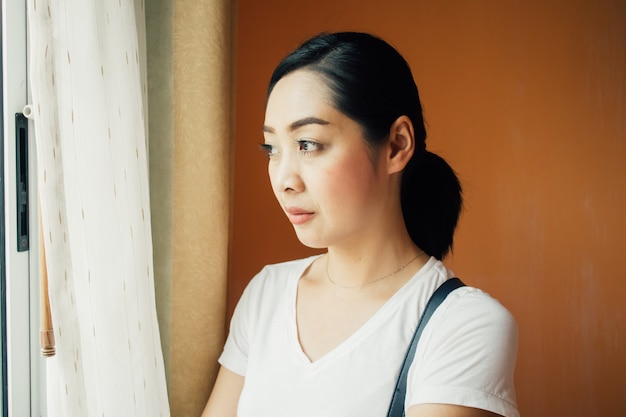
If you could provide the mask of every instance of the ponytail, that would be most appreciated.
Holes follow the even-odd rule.
[[[462,187],[455,173],[445,160],[437,155],[428,151],[424,151],[419,158],[414,157],[404,170],[401,189],[401,201],[404,220],[411,239],[427,254],[441,260],[452,250],[454,234],[462,208]]]

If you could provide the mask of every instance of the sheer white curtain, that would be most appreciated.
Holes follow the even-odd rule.
[[[52,314],[55,327],[57,354],[48,360],[48,410],[50,416],[169,416],[166,382],[155,307],[146,140],[144,49],[143,2],[126,0],[28,0],[30,82],[37,151],[39,188]]]

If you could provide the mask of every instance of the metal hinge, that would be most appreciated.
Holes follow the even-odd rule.
[[[15,113],[16,151],[16,189],[17,211],[17,250],[20,252],[29,250],[29,178],[28,155],[28,120],[23,113]]]

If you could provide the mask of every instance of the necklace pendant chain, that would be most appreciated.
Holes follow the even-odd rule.
[[[416,255],[407,262],[394,271],[385,275],[359,285],[353,286],[347,286],[339,283],[332,279],[329,271],[328,264],[328,256],[326,262],[326,274],[327,278],[332,284],[345,289],[357,289],[365,287],[385,279],[395,275],[403,270],[416,260],[416,259],[425,252],[419,251]]]

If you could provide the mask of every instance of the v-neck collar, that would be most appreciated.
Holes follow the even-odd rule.
[[[301,263],[295,264],[293,274],[297,279],[290,280],[290,286],[288,290],[288,333],[290,348],[294,353],[301,366],[313,370],[332,362],[346,352],[351,350],[358,342],[380,326],[386,323],[398,304],[405,298],[414,293],[411,289],[415,287],[422,277],[437,263],[437,259],[432,257],[373,314],[362,326],[332,349],[314,361],[306,355],[300,343],[297,322],[297,295],[299,282],[305,272],[315,260],[324,255],[316,255],[311,257],[303,259]]]

